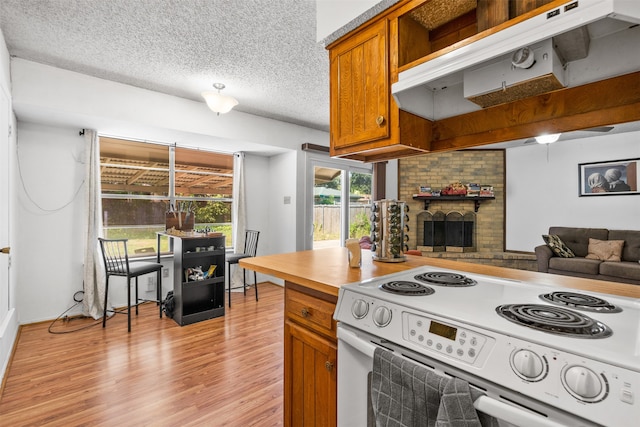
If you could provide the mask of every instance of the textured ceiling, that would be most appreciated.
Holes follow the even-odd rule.
[[[323,45],[316,42],[316,2],[311,0],[0,0],[0,24],[10,55],[89,75],[202,102],[201,91],[212,89],[212,83],[220,82],[228,86],[223,92],[239,100],[236,110],[327,131],[329,127],[329,75],[328,54]]]

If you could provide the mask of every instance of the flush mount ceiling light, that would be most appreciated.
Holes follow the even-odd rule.
[[[546,134],[538,136],[535,137],[536,142],[540,144],[548,144],[556,142],[559,138],[561,134],[557,133],[558,134]]]
[[[214,83],[213,86],[218,91],[206,91],[201,94],[205,100],[207,104],[210,109],[218,114],[223,113],[223,114],[229,112],[234,106],[238,105],[238,101],[233,97],[221,94],[220,91],[225,88],[225,85],[221,83]]]

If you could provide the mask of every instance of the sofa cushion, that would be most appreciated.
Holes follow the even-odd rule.
[[[625,241],[623,240],[601,240],[590,238],[589,241],[587,259],[593,259],[607,261],[620,262],[623,248]]]
[[[543,239],[547,245],[553,252],[557,256],[566,258],[570,258],[575,256],[574,254],[564,243],[557,235],[542,235]]]
[[[558,235],[566,245],[568,247],[572,250],[576,257],[585,257],[588,253],[589,238],[592,238],[600,240],[608,240],[609,231],[607,229],[597,228],[558,227],[549,227],[549,234]]]
[[[602,275],[619,277],[625,279],[632,279],[630,280],[640,281],[640,263],[631,261],[630,262],[621,262],[601,262],[599,271]]]
[[[555,257],[549,258],[549,268],[555,270],[559,270],[578,273],[596,275],[599,273],[599,267],[602,261],[598,260],[593,260],[580,257],[569,258]]]
[[[622,257],[623,261],[640,261],[640,231],[624,230],[610,230],[608,239],[615,240],[625,240],[625,244],[623,248]]]

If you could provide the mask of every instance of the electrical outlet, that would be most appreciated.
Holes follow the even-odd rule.
[[[169,269],[167,268],[163,268],[162,271],[162,277],[165,278],[169,277]]]
[[[148,277],[147,287],[147,291],[154,291],[155,289],[155,284],[154,277],[150,277],[152,276]]]

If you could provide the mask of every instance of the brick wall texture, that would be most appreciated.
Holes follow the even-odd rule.
[[[495,199],[482,201],[477,213],[475,238],[477,252],[504,252],[505,176],[505,154],[503,150],[468,150],[429,154],[400,159],[398,164],[399,176],[399,200],[405,201],[410,208],[409,216],[410,240],[408,244],[410,249],[416,249],[417,242],[423,239],[417,235],[418,227],[416,223],[417,215],[425,209],[423,201],[412,199],[421,186],[428,186],[434,189],[441,189],[454,182],[471,183],[493,186]],[[464,213],[474,211],[474,201],[464,200],[458,201],[431,200],[429,207],[430,212],[442,211],[446,214],[452,211]]]

